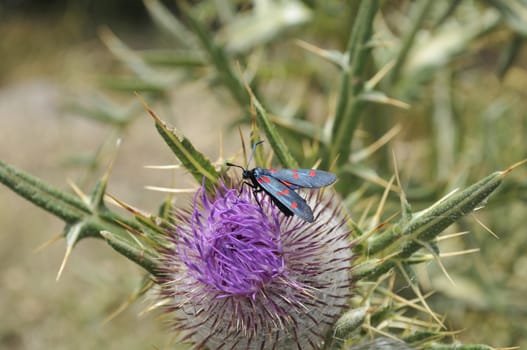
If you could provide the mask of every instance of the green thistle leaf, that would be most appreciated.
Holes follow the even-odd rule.
[[[298,168],[298,163],[290,152],[285,143],[285,142],[276,129],[276,128],[269,118],[266,111],[261,104],[250,90],[249,91],[251,95],[252,102],[256,110],[256,118],[259,124],[263,129],[267,137],[268,141],[276,155],[279,160],[284,167],[289,168]]]
[[[176,156],[180,160],[182,164],[194,177],[200,184],[205,176],[205,185],[208,191],[212,191],[217,183],[220,176],[210,161],[201,153],[195,149],[191,142],[174,128],[168,127],[165,122],[161,120],[147,104],[143,102],[145,108],[155,121],[155,126],[159,133]]]
[[[157,257],[153,249],[148,249],[140,245],[136,242],[132,240],[126,240],[121,236],[115,235],[108,231],[101,231],[100,234],[112,248],[132,261],[143,267],[153,275],[160,270],[157,266]]]
[[[503,177],[508,171],[491,174],[463,191],[452,195],[438,202],[426,210],[413,214],[412,219],[406,224],[400,222],[394,225],[391,229],[369,239],[365,248],[371,258],[386,256],[396,254],[393,258],[385,260],[378,264],[364,263],[356,270],[356,275],[369,280],[377,278],[391,269],[399,261],[407,259],[422,247],[422,242],[430,242],[449,226],[481,205],[487,198],[501,183]]]

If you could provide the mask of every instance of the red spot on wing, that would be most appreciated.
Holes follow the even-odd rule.
[[[289,191],[288,189],[285,189],[282,191],[277,192],[278,195],[286,195],[290,192]]]
[[[316,171],[315,170],[311,170],[309,173],[310,178],[311,177],[315,177],[316,175]]]
[[[299,175],[297,171],[295,170],[293,170],[293,178],[298,179],[299,177]]]
[[[293,186],[293,184],[284,180],[281,180],[281,182],[285,185],[289,187]]]
[[[275,173],[279,170],[272,168],[267,170],[269,170],[270,171],[268,172]]]
[[[298,203],[296,202],[292,202],[291,205],[292,208],[295,209],[298,207]]]
[[[262,176],[258,178],[258,182],[261,183],[265,182],[266,183],[270,183],[270,178],[266,176]]]

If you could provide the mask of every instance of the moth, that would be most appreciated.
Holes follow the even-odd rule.
[[[337,180],[337,176],[330,172],[313,169],[269,169],[257,167],[251,169],[247,169],[239,165],[230,163],[226,163],[227,166],[237,167],[242,169],[242,177],[247,185],[253,189],[253,194],[264,191],[284,215],[288,217],[294,215],[299,217],[308,222],[314,222],[313,211],[306,202],[295,190],[302,188],[321,188],[332,184]],[[253,145],[252,151],[248,163],[252,160],[257,146],[264,141],[259,141]]]

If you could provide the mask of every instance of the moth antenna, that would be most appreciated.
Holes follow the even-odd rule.
[[[227,165],[225,166],[233,167],[237,167],[245,171],[245,167],[244,169],[242,166],[228,162],[224,163]]]
[[[256,146],[257,146],[265,141],[263,140],[259,140],[261,141],[256,142],[253,146],[250,156],[248,160],[247,165],[249,165],[254,156],[256,148]]]

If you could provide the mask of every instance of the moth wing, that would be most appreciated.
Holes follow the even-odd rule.
[[[335,182],[337,178],[335,174],[326,171],[311,169],[262,169],[264,174],[273,177],[279,180],[289,187],[294,189],[300,187],[307,188],[318,188],[330,185]]]
[[[308,222],[314,222],[313,213],[311,209],[304,199],[291,188],[287,186],[282,182],[280,180],[262,173],[262,175],[256,178],[259,184],[273,199],[281,204],[294,214]]]

